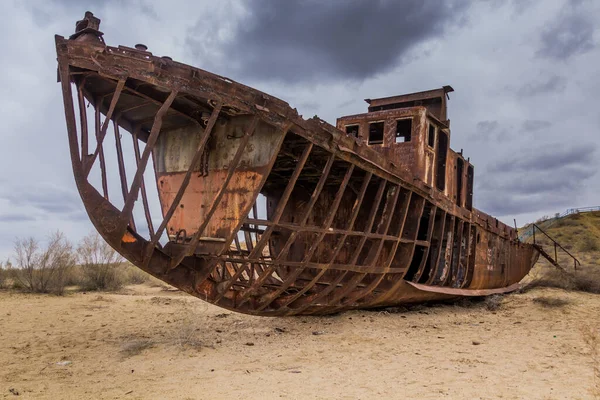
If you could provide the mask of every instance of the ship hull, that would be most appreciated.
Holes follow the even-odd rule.
[[[287,103],[227,79],[159,57],[144,50],[105,46],[94,29],[70,39],[55,38],[74,176],[88,215],[102,237],[134,265],[187,293],[224,308],[250,314],[271,316],[333,313],[349,309],[370,308],[511,291],[530,270],[539,255],[535,247],[519,242],[515,231],[482,212],[458,207],[423,183],[411,180],[384,156],[319,119],[304,120]]]

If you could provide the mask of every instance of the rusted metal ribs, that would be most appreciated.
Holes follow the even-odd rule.
[[[67,39],[57,36],[56,43],[73,173],[90,219],[104,238],[135,265],[182,290],[221,307],[256,315],[326,314],[353,308],[367,308],[509,289],[529,270],[537,255],[534,248],[517,241],[515,231],[471,206],[473,168],[461,155],[448,150],[449,126],[445,116],[445,100],[437,106],[434,100],[452,88],[371,101],[368,114],[340,118],[337,129],[319,119],[303,120],[285,102],[219,76],[152,55],[144,45],[136,48],[106,46],[98,29],[99,20],[89,13],[76,26],[86,28]],[[419,106],[426,99],[432,108]],[[114,135],[106,134],[112,122]],[[131,133],[132,142],[123,139]]]

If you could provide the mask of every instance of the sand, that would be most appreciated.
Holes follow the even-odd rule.
[[[538,288],[504,297],[498,311],[489,311],[483,302],[459,305],[441,304],[386,311],[354,311],[328,317],[263,318],[232,313],[177,292],[140,285],[117,294],[97,293],[76,293],[61,297],[0,291],[0,398],[98,399],[239,399],[369,399],[373,398],[470,399],[589,399],[595,382],[589,347],[584,343],[581,327],[599,323],[600,296],[546,288]],[[541,297],[565,299],[568,305],[547,308],[533,300]]]

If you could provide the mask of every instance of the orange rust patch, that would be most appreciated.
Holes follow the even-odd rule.
[[[127,232],[123,235],[122,240],[122,242],[127,243],[133,243],[137,240],[131,233]]]

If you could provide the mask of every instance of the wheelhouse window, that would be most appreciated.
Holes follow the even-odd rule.
[[[353,137],[358,138],[359,129],[359,125],[346,125],[345,130],[346,130],[346,134]]]
[[[464,162],[461,158],[457,158],[456,173],[456,205],[463,207],[462,199],[464,170]]]
[[[474,173],[474,168],[471,164],[467,168],[467,184],[466,203],[465,207],[469,210],[472,210],[473,198]]]
[[[432,148],[436,147],[435,146],[435,127],[434,125],[430,123],[429,125],[428,134],[428,146]]]
[[[436,167],[436,187],[441,191],[445,191],[446,177],[446,163],[448,148],[448,136],[443,130],[438,130],[438,139],[436,155],[437,166]]]
[[[412,119],[404,119],[396,121],[396,126],[395,143],[402,143],[411,141],[412,125]]]
[[[369,136],[368,143],[369,145],[376,144],[381,144],[383,143],[384,131],[384,122],[382,121],[380,122],[374,122],[369,124]]]

